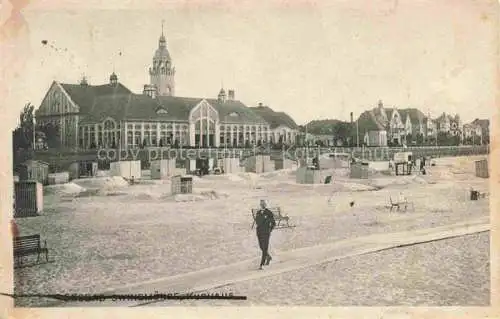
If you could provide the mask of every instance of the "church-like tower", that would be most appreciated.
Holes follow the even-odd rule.
[[[175,67],[173,67],[172,60],[168,51],[166,43],[166,39],[163,32],[163,23],[162,25],[162,33],[159,39],[159,45],[157,49],[153,58],[153,65],[149,68],[150,80],[150,85],[156,86],[157,90],[157,94],[161,96],[175,96]]]

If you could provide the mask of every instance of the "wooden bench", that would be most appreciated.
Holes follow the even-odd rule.
[[[25,236],[15,237],[13,243],[13,250],[14,258],[18,260],[19,264],[22,264],[22,257],[32,255],[37,255],[37,263],[39,262],[41,253],[44,253],[45,255],[46,262],[48,262],[48,250],[47,245],[45,240],[44,243],[44,247],[41,246],[40,234],[32,235]]]
[[[268,209],[272,212],[276,223],[276,229],[281,228],[288,228],[295,227],[295,225],[290,225],[289,222],[289,216],[283,214],[282,209],[279,207],[269,207]],[[252,209],[252,218],[253,216],[252,230],[254,227],[256,222],[255,220],[257,212],[261,209],[254,208],[256,209]],[[284,221],[284,224],[280,223]]]

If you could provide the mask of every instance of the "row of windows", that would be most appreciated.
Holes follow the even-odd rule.
[[[130,123],[132,124],[127,124],[127,129],[133,130],[131,129],[141,130],[143,126],[145,130],[151,129],[155,130],[159,127],[161,129],[171,129],[175,128],[177,130],[186,130],[188,129],[188,125],[184,124],[158,124],[160,125],[154,124],[149,124],[143,123],[145,124],[137,123],[136,124]]]
[[[163,124],[159,125],[153,124],[144,124],[144,130],[152,130],[156,131],[159,127],[160,130],[173,130],[174,127],[176,131],[180,130],[185,131],[189,130],[187,125],[182,125]],[[110,121],[103,124],[97,124],[97,128],[99,131],[106,130],[111,130],[120,129],[120,124],[115,124]],[[240,125],[240,126],[221,125],[220,128],[221,131],[245,131],[244,126]],[[260,132],[268,130],[268,127],[258,126],[247,126],[246,131]],[[127,124],[127,130],[142,130],[142,125],[138,124]],[[95,125],[87,125],[83,126],[79,128],[91,131],[95,131]],[[197,124],[197,129],[199,129],[199,121]],[[214,129],[213,127],[209,129]]]
[[[95,134],[95,130],[93,126],[87,126],[85,127],[80,127],[79,132],[80,130],[80,134],[84,134],[88,132],[91,134]],[[266,133],[261,131],[255,132],[256,131],[253,132],[247,131],[244,133],[249,134],[264,134]],[[172,134],[172,131],[161,130],[163,131],[158,132],[162,135]],[[104,132],[115,132],[115,130],[111,130],[100,128],[102,129],[98,130],[99,133]],[[149,133],[156,135],[157,131],[156,130],[152,131],[146,131],[145,129],[144,134],[151,134]],[[195,129],[198,133],[200,131],[200,127],[196,127]],[[141,134],[141,131],[134,131],[136,135],[137,134]],[[221,134],[228,133],[228,136],[230,132],[221,131]],[[132,130],[127,132],[128,135],[132,134]],[[214,131],[213,128],[209,128],[209,131]],[[231,131],[234,135],[237,131]],[[243,131],[239,131],[240,134],[243,134]],[[288,136],[289,135],[293,133],[287,132]],[[179,130],[174,133],[179,134]],[[185,131],[181,132],[184,133],[188,133]]]

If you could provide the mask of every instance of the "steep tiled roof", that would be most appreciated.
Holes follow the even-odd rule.
[[[442,121],[446,118],[450,121],[455,121],[456,119],[456,118],[448,114],[444,113],[443,113],[435,120],[438,121]]]
[[[64,90],[69,94],[71,98],[80,108],[80,112],[84,113],[88,113],[92,107],[94,103],[96,98],[103,96],[108,96],[128,94],[132,93],[130,90],[120,83],[115,86],[108,84],[95,86],[89,85],[72,84],[68,84],[60,83]]]
[[[284,112],[277,112],[278,116],[285,125],[290,128],[294,129],[298,129],[298,125],[296,123],[289,115]]]
[[[183,98],[166,96],[162,96],[154,99],[146,95],[134,94],[122,94],[120,95],[111,95],[96,98],[94,103],[85,118],[84,122],[92,122],[101,121],[108,116],[113,118],[118,121],[123,120],[149,120],[166,119],[174,121],[183,121],[187,120],[191,109],[199,103],[202,99],[192,98]],[[156,114],[159,108],[166,110],[167,114]]]
[[[408,108],[404,109],[398,109],[398,111],[403,121],[406,121],[406,117],[409,115],[410,116],[410,120],[412,124],[417,124],[421,122],[425,119],[425,115],[419,110],[415,108]]]
[[[386,112],[388,120],[389,122],[392,118],[393,112],[394,112],[394,108],[389,108],[385,110],[387,111]]]
[[[175,97],[176,96],[158,96],[154,99],[146,95],[129,93],[131,94],[116,94],[98,97],[94,98],[94,102],[85,114],[87,115],[82,122],[92,122],[101,121],[110,116],[116,120],[149,120],[188,121],[190,110],[203,100],[203,98]],[[219,120],[231,123],[266,123],[263,119],[249,110],[249,108],[239,101],[228,101],[221,103],[214,99],[207,99],[207,102],[215,108],[219,113]],[[167,112],[163,114],[157,114],[157,110],[161,108]],[[228,116],[232,113],[236,113],[238,116]]]
[[[80,112],[84,117],[83,122],[90,122],[101,121],[108,116],[120,120],[128,119],[133,120],[151,120],[162,119],[176,121],[187,121],[191,109],[204,99],[202,98],[159,96],[154,99],[148,96],[140,94],[134,94],[130,90],[120,83],[115,86],[109,84],[94,86],[90,85],[70,84],[61,83],[62,88],[66,91],[71,98],[80,108]],[[241,102],[236,100],[228,100],[222,103],[215,99],[206,99],[208,103],[214,107],[219,113],[220,120],[232,123],[266,123],[265,120]],[[164,114],[157,114],[157,110],[161,107],[167,112]],[[280,116],[286,119],[286,114]],[[229,116],[233,114],[237,116]]]
[[[489,129],[489,120],[487,119],[474,119],[476,120],[472,121],[472,124],[481,126],[482,129]]]
[[[364,112],[359,116],[358,121],[359,134],[362,135],[369,131],[374,131],[385,130],[385,128],[376,120],[375,115],[373,110],[369,110]]]
[[[262,118],[257,112],[253,112],[253,108],[250,108],[241,102],[237,100],[227,100],[222,103],[215,99],[206,99],[208,103],[214,107],[218,111],[220,120],[229,123],[246,123],[251,124],[256,123],[267,124],[264,118]],[[235,113],[239,116],[231,116],[232,113]]]
[[[290,116],[283,112],[276,112],[269,107],[265,106],[259,106],[257,107],[250,107],[251,111],[255,113],[265,120],[269,124],[271,128],[275,128],[281,125],[283,125],[293,129],[297,129],[298,127],[294,120]]]

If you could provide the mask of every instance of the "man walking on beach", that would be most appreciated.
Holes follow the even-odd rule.
[[[268,252],[269,243],[270,235],[276,224],[273,214],[267,207],[265,200],[260,200],[260,208],[256,214],[255,218],[256,226],[256,231],[260,249],[261,249],[262,253],[261,261],[260,265],[259,270],[262,270],[263,265],[268,265],[272,259]]]

